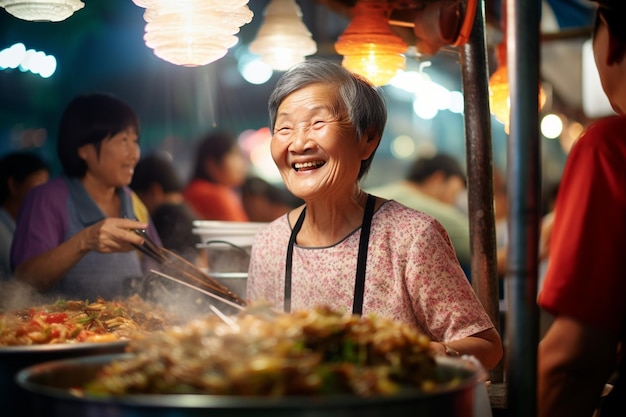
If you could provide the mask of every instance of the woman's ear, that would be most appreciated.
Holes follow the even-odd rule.
[[[206,175],[210,178],[212,182],[218,182],[220,177],[221,167],[217,160],[211,159],[205,159],[203,164]]]
[[[88,156],[88,151],[87,147],[90,145],[83,145],[79,147],[77,151],[78,155],[81,159],[86,160]]]
[[[373,129],[368,129],[368,130],[363,137],[365,140],[362,144],[362,160],[370,159],[369,158],[377,148],[381,140],[381,136],[374,133]]]

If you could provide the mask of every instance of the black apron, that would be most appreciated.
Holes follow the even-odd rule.
[[[361,230],[357,263],[352,314],[361,314],[363,305],[367,252],[372,219],[373,217],[376,199],[373,195],[368,195],[366,206],[364,212]],[[285,312],[291,312],[291,301],[292,265],[293,251],[297,234],[300,230],[305,217],[306,206],[302,211],[291,233],[288,245],[286,259],[284,298],[284,308]]]

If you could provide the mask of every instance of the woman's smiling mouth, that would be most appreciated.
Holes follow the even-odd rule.
[[[324,165],[326,161],[314,161],[298,163],[295,163],[291,166],[297,171],[310,170],[318,168]]]

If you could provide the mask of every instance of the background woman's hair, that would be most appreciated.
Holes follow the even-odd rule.
[[[41,170],[47,171],[50,174],[50,167],[45,161],[35,154],[24,152],[15,152],[3,156],[0,160],[0,204],[4,203],[9,195],[9,188],[8,183],[11,178],[17,183],[20,184],[28,177],[32,174]]]
[[[78,150],[82,145],[94,144],[99,154],[102,141],[115,135],[129,128],[133,128],[139,136],[139,122],[137,114],[129,105],[120,99],[108,94],[94,93],[77,96],[69,103],[62,114],[57,137],[57,152],[65,175],[72,177],[83,177],[87,170],[86,162],[78,156]]]
[[[206,161],[212,161],[220,164],[225,156],[233,150],[237,144],[237,139],[235,135],[229,132],[219,130],[210,132],[202,137],[199,142],[197,147],[195,164],[192,172],[191,179],[203,179],[212,182],[216,182],[216,179],[212,178],[206,171]]]

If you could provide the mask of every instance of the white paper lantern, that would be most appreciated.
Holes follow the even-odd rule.
[[[310,32],[302,21],[302,15],[301,10],[294,0],[272,0],[265,9],[264,16],[264,21],[259,30],[255,39],[249,46],[250,52],[259,55],[263,61],[275,70],[284,71],[296,64],[305,60],[306,56],[316,53],[317,46]]]
[[[56,22],[65,20],[75,12],[83,8],[85,4],[79,0],[0,0],[0,7],[5,8],[7,12],[17,18],[29,21]]]

